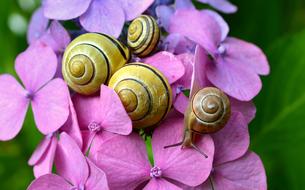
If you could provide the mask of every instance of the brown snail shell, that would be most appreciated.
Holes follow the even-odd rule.
[[[128,38],[127,36],[128,46],[130,47],[134,54],[140,57],[144,57],[150,54],[157,46],[160,39],[160,30],[156,21],[153,17],[146,15],[142,15],[137,18],[133,20],[128,29]]]
[[[172,95],[171,88],[167,80],[162,73],[155,68],[146,64],[140,63],[131,63],[126,65],[117,71],[111,78],[109,82],[109,86],[115,90],[119,96],[125,108],[133,122],[133,127],[139,129],[153,127],[161,121],[167,114],[170,110],[172,103]]]
[[[220,90],[216,88],[212,87],[207,87],[199,91],[192,97],[189,108],[185,114],[185,124],[188,129],[195,132],[204,134],[209,133],[214,133],[218,131],[224,127],[230,118],[231,112],[230,102],[228,97]]]
[[[68,84],[70,88],[79,93],[85,95],[90,95],[98,91],[102,83],[106,83],[113,74],[116,71],[124,65],[129,60],[130,56],[128,48],[120,42],[114,38],[110,36],[104,34],[92,33],[88,33],[80,36],[75,39],[70,43],[66,49],[63,57],[62,66],[62,73],[65,80]]]

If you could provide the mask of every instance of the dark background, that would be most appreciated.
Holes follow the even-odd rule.
[[[255,43],[261,47],[266,53],[270,62],[271,68],[271,75],[263,78],[264,85],[261,93],[255,100],[257,107],[257,117],[249,126],[251,134],[251,149],[258,153],[263,160],[267,171],[269,189],[274,190],[288,189],[293,190],[304,189],[305,184],[305,66],[305,0],[254,0],[250,1],[240,0],[231,0],[240,8],[236,14],[224,16],[230,25],[231,29],[230,35]],[[0,142],[0,190],[16,190],[25,189],[33,178],[32,170],[26,163],[41,137],[35,127],[32,119],[32,113],[29,112],[24,126],[17,138],[9,142]],[[0,0],[0,73],[9,73],[14,74],[14,60],[17,54],[24,50],[27,46],[25,36],[26,28],[32,11],[39,5],[38,0]]]

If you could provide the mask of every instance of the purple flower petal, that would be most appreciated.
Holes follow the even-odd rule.
[[[214,152],[214,146],[212,138],[208,135],[203,136],[196,144],[203,152],[209,156],[206,158],[192,148],[181,149],[181,147],[175,147],[164,149],[164,146],[171,145],[177,143],[181,141],[183,137],[184,126],[183,117],[173,117],[166,120],[154,131],[152,139],[152,145],[154,156],[155,166],[160,167],[162,172],[162,176],[168,178],[172,179],[190,186],[196,186],[204,182],[208,177],[211,172]]]
[[[251,69],[258,74],[263,75],[268,75],[270,71],[268,61],[265,55],[260,48],[259,48],[253,44],[234,38],[230,37],[225,40],[223,44],[226,50],[226,54],[227,60],[231,62],[242,67],[247,67]]]
[[[42,176],[37,179],[33,181],[27,189],[28,190],[71,190],[72,186],[61,177],[57,175],[52,174],[48,174],[43,176]]]
[[[168,52],[165,51],[154,54],[153,56],[152,56],[146,59],[145,60],[144,62],[158,69],[167,79],[170,84],[172,84],[178,80],[184,75],[185,71],[184,65],[181,62],[176,56]]]
[[[159,5],[161,6],[157,6],[155,10],[156,10],[156,14],[160,23],[160,24],[168,33],[169,29],[170,17],[174,14],[174,10],[175,11],[173,7],[168,6],[164,5]]]
[[[169,52],[177,54],[189,53],[193,53],[193,52],[195,48],[195,43],[183,36],[177,33],[170,33],[165,39],[163,45],[164,49]]]
[[[191,0],[176,0],[175,3],[176,10],[177,9],[196,9]]]
[[[215,145],[214,167],[220,164],[237,159],[244,155],[247,151],[250,143],[248,128],[247,124],[243,117],[241,113],[233,112],[229,121],[225,127],[223,129],[216,133],[212,135]]]
[[[231,105],[231,110],[235,112],[238,112],[242,114],[245,120],[248,124],[255,118],[256,112],[256,108],[253,102],[245,102],[239,101],[233,98],[230,99]]]
[[[4,141],[12,139],[18,134],[21,129],[28,107],[29,101],[26,97],[26,91],[22,87],[16,80],[15,78],[10,75],[4,74],[6,75],[0,75],[0,141]]]
[[[97,167],[94,163],[87,158],[87,162],[89,167],[90,173],[90,174],[85,185],[85,188],[89,190],[107,190],[109,189],[107,180],[106,175],[102,170]]]
[[[237,7],[231,3],[227,0],[196,0],[203,3],[206,3],[210,5],[216,9],[225,13],[235,13],[237,11]]]
[[[221,41],[224,41],[226,39],[229,32],[229,26],[225,20],[224,20],[222,16],[221,16],[217,13],[213,11],[209,10],[203,10],[202,12],[206,14],[208,14],[215,19],[215,21],[219,24],[221,32]]]
[[[55,21],[53,21],[50,26],[48,31],[42,36],[41,41],[48,45],[48,46],[52,47],[53,51],[58,52],[64,52],[65,49],[68,44],[70,43],[71,39],[69,34],[66,30],[59,22]]]
[[[187,108],[189,104],[189,99],[190,98],[186,97],[182,92],[178,94],[175,99],[174,104],[175,109],[181,113],[184,114],[187,109]]]
[[[149,182],[143,189],[144,190],[182,190],[182,189],[173,184],[162,178],[158,179],[154,178],[152,178]]]
[[[191,88],[191,84],[193,71],[193,67],[195,59],[194,60],[194,55],[189,53],[185,53],[177,56],[177,57],[182,63],[184,65],[185,71],[184,75],[177,81],[178,84],[182,86],[186,89],[190,89]]]
[[[34,166],[33,171],[34,169],[34,176],[37,178],[46,174],[51,174],[52,172],[53,167],[53,163],[57,146],[57,140],[56,136],[53,136],[51,140],[51,142],[48,148],[40,159]]]
[[[209,81],[229,95],[239,100],[244,101],[249,101],[255,97],[258,94],[262,87],[262,83],[260,79],[256,73],[249,69],[245,68],[233,63],[225,58],[226,59],[220,59],[216,61],[218,63],[208,64],[207,69],[207,77]]]
[[[97,160],[94,160],[98,167],[102,169],[106,173],[110,189],[115,190],[133,190],[139,185],[146,181],[150,179],[150,169],[151,167],[149,163],[144,142],[137,134],[134,133],[128,136],[117,136],[105,142],[98,152]]]
[[[32,16],[28,27],[27,38],[28,44],[30,44],[34,42],[40,38],[46,31],[48,26],[49,21],[50,20],[43,15],[43,10],[42,8],[38,8],[33,14],[33,16]]]
[[[224,164],[220,166],[215,169],[216,177],[214,180],[216,190],[237,190],[235,189],[244,190],[267,190],[266,177],[264,167],[261,160],[254,152],[249,152],[241,158],[237,160]]]
[[[48,18],[58,20],[68,20],[76,18],[83,14],[88,8],[92,0],[44,0],[43,3],[44,15]]]
[[[17,56],[15,67],[16,71],[29,93],[34,93],[38,90],[54,77],[56,71],[57,63],[57,59],[56,55],[53,50],[49,47],[38,41],[35,43],[30,45],[28,49],[22,53]]]
[[[89,170],[87,162],[85,156],[84,156],[76,143],[70,136],[63,132],[60,136],[60,140],[58,142],[58,146],[56,152],[55,162],[57,171],[60,175],[70,182],[75,186],[81,185],[85,185],[86,181],[88,178],[89,174]]]
[[[119,6],[121,6],[125,13],[126,20],[129,21],[134,19],[143,13],[154,1],[155,0],[118,0]],[[111,3],[113,2],[112,0]]]
[[[69,93],[68,88],[65,82],[61,79],[54,79],[36,93],[32,101],[32,107],[36,124],[38,129],[44,134],[46,135],[50,133],[54,132],[64,125],[68,118],[69,114]]]
[[[49,146],[50,145],[52,140],[51,140],[50,136],[45,136],[41,142],[39,144],[33,153],[31,157],[28,162],[29,165],[32,166],[36,164],[42,157],[44,153],[48,150]]]
[[[184,9],[182,10],[177,10],[171,18],[170,25],[170,33],[178,33],[184,36],[197,43],[206,49],[209,53],[213,55],[221,41],[222,35],[221,29],[218,23],[214,18],[214,17],[209,14],[205,12],[201,12],[197,10]]]
[[[60,128],[60,131],[65,132],[71,137],[73,138],[78,145],[81,150],[83,144],[82,140],[82,136],[78,122],[75,110],[73,104],[73,103],[71,100],[71,98],[69,98],[69,107],[70,113],[68,119],[64,125]]]
[[[195,56],[195,60],[193,66],[193,74],[192,78],[191,87],[190,97],[192,97],[201,89],[205,87],[209,86],[209,82],[207,79],[205,72],[206,72],[206,68],[210,61],[207,55],[205,50],[202,47],[198,46],[196,47]]]
[[[119,2],[111,0],[94,0],[91,4],[87,12],[80,17],[80,22],[81,24],[87,31],[94,32],[104,33],[115,37],[119,37],[120,34],[124,24],[125,18],[124,12],[119,3]]]

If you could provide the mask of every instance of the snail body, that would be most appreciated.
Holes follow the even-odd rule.
[[[146,64],[140,63],[131,63],[126,65],[116,72],[111,78],[109,82],[109,86],[115,90],[119,96],[125,108],[133,123],[133,128],[139,129],[150,128],[156,126],[167,114],[170,110],[172,103],[172,94],[170,86],[166,78],[155,68]]]
[[[216,88],[212,87],[208,87],[200,90],[193,96],[187,109],[184,116],[184,123],[185,129],[184,136],[182,142],[164,147],[167,148],[182,145],[182,147],[192,147],[201,153],[206,156],[206,155],[197,148],[195,144],[196,135],[201,135],[214,133],[222,129],[227,123],[230,117],[231,113],[231,108],[229,99],[223,92]]]
[[[141,15],[133,21],[130,25],[128,29],[128,35],[127,40],[129,48],[130,47],[134,54],[140,57],[144,57],[150,54],[157,46],[160,39],[160,30],[155,19],[153,17],[146,15]]]
[[[104,34],[92,33],[88,33],[80,36],[75,39],[70,43],[66,49],[63,57],[62,66],[62,73],[65,80],[72,89],[77,92],[84,95],[90,95],[98,91],[101,85],[102,84],[107,82],[114,72],[123,67],[125,63],[129,60],[130,56],[128,48],[120,42],[114,38],[110,36]]]

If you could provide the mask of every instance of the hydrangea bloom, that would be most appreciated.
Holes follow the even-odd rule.
[[[57,59],[51,48],[42,43],[38,42],[29,47],[26,51],[19,55],[16,60],[16,70],[26,89],[24,89],[11,75],[1,75],[0,84],[0,113],[1,111],[0,122],[1,127],[0,134],[0,140],[8,140],[14,138],[20,131],[30,102],[31,102],[36,124],[40,132],[46,135],[55,131],[61,127],[67,120],[69,113],[69,105],[68,100],[69,94],[67,86],[63,80],[59,79],[52,79],[55,75],[57,64]]]
[[[74,189],[76,190],[80,189],[93,190],[108,190],[107,179],[104,172],[94,165],[89,159],[84,156],[75,141],[65,133],[60,134],[60,139],[58,143],[58,147],[56,151],[56,165],[57,171],[60,175],[60,176],[53,174],[47,174],[40,177],[33,181],[27,190],[57,190],[55,189],[68,190]]]
[[[214,151],[213,141],[209,135],[204,136],[201,140],[197,142],[197,146],[203,150],[208,155],[207,159],[193,149],[182,149],[178,148],[164,149],[164,146],[176,143],[181,140],[183,129],[183,117],[174,115],[163,122],[154,132],[152,138],[152,145],[154,161],[154,166],[150,165],[147,155],[144,141],[138,135],[134,133],[129,136],[120,136],[112,138],[104,143],[98,150],[91,152],[89,156],[101,169],[105,171],[108,179],[110,189],[133,189],[144,186],[144,189],[179,189],[171,180],[177,181],[190,186],[196,186],[206,180],[211,170]]]
[[[59,0],[45,0],[43,4],[44,14],[47,18],[61,20],[68,20],[80,17],[79,19],[81,24],[87,31],[94,32],[99,32],[104,33],[118,37],[120,34],[124,24],[125,20],[129,21],[137,17],[143,12],[152,4],[153,0],[143,0],[139,1],[131,0],[120,0],[116,1],[106,0],[67,0],[63,1]]]
[[[49,190],[62,189],[66,190],[141,189],[151,190],[160,189],[172,190],[179,189],[191,190],[196,189],[238,189],[242,190],[251,189],[267,190],[265,171],[260,158],[249,150],[250,139],[247,125],[255,118],[256,109],[251,100],[257,95],[261,87],[260,75],[266,75],[270,72],[267,59],[260,49],[253,44],[228,36],[229,26],[219,14],[210,10],[197,10],[192,0],[121,0],[117,1],[105,0],[43,0],[42,5],[32,16],[28,32],[29,48],[16,59],[15,69],[25,87],[25,89],[10,75],[5,74],[0,76],[0,140],[9,140],[15,137],[20,130],[29,104],[32,104],[36,124],[40,132],[45,135],[27,163],[33,167],[35,178],[28,190]],[[123,44],[126,39],[126,32],[130,21],[144,12],[156,18],[158,24],[162,29],[160,45],[150,56],[141,59],[134,55],[131,61],[139,61],[152,66],[162,73],[171,86],[173,103],[169,114],[153,128],[133,129],[132,122],[124,107],[119,95],[105,83],[101,85],[100,92],[89,96],[84,96],[68,90],[66,82],[53,76],[61,76],[61,57],[72,38],[87,31],[104,33],[119,37]],[[186,124],[184,115],[192,97],[204,87],[217,87],[229,96],[231,107],[231,116],[224,128],[213,134],[199,134],[192,129],[192,125]],[[232,13],[238,9],[227,0],[196,0],[210,5],[221,12]],[[194,147],[169,146],[181,142],[186,131],[192,135],[191,142]],[[76,32],[64,28],[64,20],[72,20],[80,24]],[[53,161],[56,167],[56,174],[52,173]],[[93,56],[104,54],[101,50]],[[141,104],[149,104],[145,98]],[[129,101],[133,101],[143,94],[139,95]],[[149,86],[154,91],[155,85]],[[150,98],[149,92],[145,97]],[[146,88],[145,84],[140,87]]]

